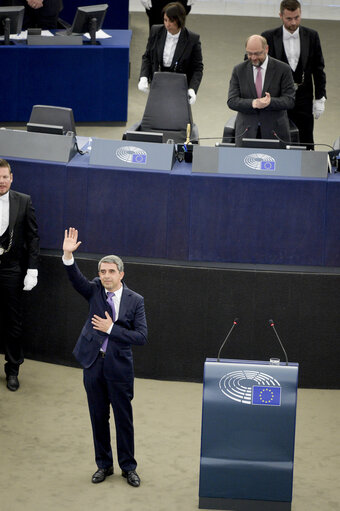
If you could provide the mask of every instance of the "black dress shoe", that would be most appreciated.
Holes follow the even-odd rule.
[[[93,474],[92,479],[92,483],[99,483],[104,481],[106,477],[112,475],[113,473],[113,467],[110,467],[106,469],[102,468],[98,468],[98,470]]]
[[[130,470],[132,471],[122,471],[122,476],[126,478],[128,483],[129,484],[134,487],[139,487],[140,485],[140,479],[138,475],[135,470]]]
[[[20,386],[18,378],[16,375],[10,375],[6,377],[7,381],[7,388],[12,391],[16,391],[19,387]]]

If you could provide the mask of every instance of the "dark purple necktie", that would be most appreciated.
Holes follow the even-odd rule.
[[[258,99],[262,97],[262,71],[261,67],[257,67],[256,71],[257,71],[256,79],[255,81],[255,85]]]
[[[113,298],[114,294],[113,292],[108,292],[107,295],[107,301],[109,304],[112,310],[112,317],[113,323],[115,320],[115,315],[116,315]],[[104,341],[101,348],[101,351],[106,352],[108,340],[110,338],[107,336]]]

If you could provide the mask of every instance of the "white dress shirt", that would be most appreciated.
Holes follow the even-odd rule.
[[[9,225],[9,192],[8,192],[1,196],[0,197],[0,236],[4,234]]]
[[[290,66],[293,71],[295,71],[297,67],[299,61],[301,48],[300,46],[299,27],[297,29],[294,33],[290,33],[283,25],[283,42],[286,55]]]
[[[180,31],[177,34],[173,35],[169,32],[167,32],[167,35],[165,44],[163,52],[163,66],[166,67],[170,67],[172,63],[176,47],[179,39]]]

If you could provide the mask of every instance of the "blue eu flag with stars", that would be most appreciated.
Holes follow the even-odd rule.
[[[253,386],[252,397],[252,405],[262,405],[281,406],[281,387],[277,386]]]

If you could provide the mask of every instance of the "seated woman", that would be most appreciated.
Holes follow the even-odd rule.
[[[146,50],[143,56],[138,89],[144,92],[148,92],[149,88],[149,84],[152,80],[154,72],[162,71],[182,73],[186,74],[188,83],[188,91],[189,103],[192,104],[196,101],[196,96],[203,74],[203,65],[200,38],[199,35],[192,32],[185,28],[186,13],[182,4],[178,2],[173,2],[165,6],[163,10],[164,18],[164,25],[153,25],[150,32]]]

